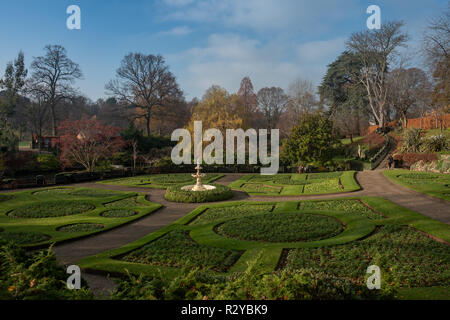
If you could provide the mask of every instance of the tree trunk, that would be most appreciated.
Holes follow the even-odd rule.
[[[150,115],[148,115],[144,118],[146,118],[146,126],[147,136],[149,136],[149,138],[151,134],[150,125]]]
[[[379,116],[379,127],[382,128],[384,127],[385,123],[384,116],[384,112],[381,112]]]
[[[56,119],[55,110],[55,106],[52,105],[50,108],[52,127],[52,136],[56,136]]]

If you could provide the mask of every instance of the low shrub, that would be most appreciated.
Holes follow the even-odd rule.
[[[187,191],[180,189],[184,186],[181,185],[173,186],[167,188],[165,195],[165,199],[175,202],[193,203],[210,202],[225,200],[230,199],[233,195],[231,190],[229,187],[217,184],[212,184],[217,188],[213,190],[201,191]]]
[[[344,228],[337,219],[328,216],[302,213],[287,213],[279,214],[268,213],[258,215],[257,217],[253,216],[244,217],[227,221],[219,226],[216,230],[220,234],[227,237],[251,241],[280,242],[313,241],[332,237],[342,232]]]
[[[51,154],[39,154],[36,158],[37,161],[41,170],[46,171],[58,171],[60,168],[60,163],[58,159],[54,154],[50,153]]]
[[[410,128],[412,129],[408,129],[404,135],[404,138],[402,143],[402,147],[401,151],[404,152],[408,152],[413,153],[420,152],[422,145],[422,138],[423,132],[421,129],[415,128]]]
[[[0,241],[0,300],[82,300],[94,299],[94,294],[86,287],[86,282],[82,280],[82,288],[79,290],[69,290],[66,285],[66,281],[68,276],[64,268],[58,265],[55,254],[49,249],[31,253],[27,253],[14,244]]]
[[[413,164],[419,161],[423,161],[424,163],[428,163],[432,161],[438,160],[438,158],[437,154],[431,153],[404,153],[401,157],[397,156],[397,159],[401,160],[404,166],[409,167]]]
[[[64,226],[59,228],[58,231],[65,232],[88,232],[103,229],[105,225],[100,224],[90,223],[75,223],[77,224],[72,224]]]
[[[236,262],[240,255],[239,251],[213,247],[197,243],[190,238],[187,231],[183,230],[173,230],[156,240],[149,243],[138,249],[133,251],[120,259],[125,261],[160,266],[182,267],[184,266],[197,267],[203,269],[209,269],[221,272],[225,272]]]
[[[91,210],[95,208],[93,204],[85,202],[75,201],[49,201],[47,202],[38,202],[23,206],[13,210],[9,214],[10,217],[19,218],[38,218],[57,217],[77,214]]]
[[[116,289],[112,292],[111,299],[116,300],[123,300],[128,299],[132,300],[146,298],[157,300],[305,300],[370,299],[391,299],[395,297],[396,289],[389,284],[382,286],[381,290],[369,290],[365,284],[356,283],[350,279],[340,278],[327,274],[306,269],[278,271],[267,274],[261,274],[257,269],[255,260],[250,264],[245,272],[234,274],[230,276],[215,275],[196,269],[185,268],[179,277],[168,279],[160,277],[135,276],[128,274],[128,278],[121,281]]]
[[[102,213],[101,216],[104,217],[113,218],[128,217],[133,216],[137,214],[135,211],[128,209],[111,209],[113,210],[108,210]]]
[[[244,205],[221,207],[215,207],[209,208],[205,211],[196,217],[189,225],[198,225],[216,222],[217,220],[238,218],[252,215],[252,216],[263,213],[267,213],[271,212],[273,208],[273,204],[244,204]]]
[[[441,135],[435,135],[425,139],[423,139],[422,150],[426,152],[439,152],[448,150],[450,145],[449,140],[449,138],[443,134],[439,134]]]
[[[0,233],[0,239],[2,239],[6,241],[13,242],[20,245],[33,243],[37,243],[48,240],[50,238],[49,237],[45,235],[40,233],[26,232],[7,232],[5,231]]]

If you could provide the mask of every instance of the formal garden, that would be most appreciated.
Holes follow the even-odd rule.
[[[450,176],[447,174],[442,174],[434,172],[412,172],[404,170],[395,170],[391,171],[384,171],[385,176],[390,179],[394,182],[406,187],[410,188],[416,191],[430,195],[434,197],[439,198],[450,201]]]
[[[355,172],[350,171],[344,172],[334,172],[303,174],[279,174],[275,176],[247,175],[233,182],[230,186],[236,189],[244,191],[252,195],[281,196],[286,196],[331,193],[348,192],[355,191],[360,189],[359,185],[355,182],[354,177]]]
[[[97,190],[82,188],[59,187],[57,188],[45,189],[34,191],[25,191],[12,194],[0,194],[0,239],[14,242],[26,247],[44,247],[49,244],[67,241],[105,231],[140,218],[158,209],[161,205],[147,201],[143,195],[137,193]]]
[[[88,10],[108,13],[97,22],[109,28],[92,28],[92,18],[80,29],[70,23],[77,19],[76,12],[67,22],[68,33],[51,34],[54,28],[42,31],[38,24],[19,36],[13,24],[28,16],[11,4],[7,11],[4,40],[8,48],[0,59],[5,66],[0,75],[0,300],[203,300],[271,300],[450,300],[450,193],[449,24],[450,10],[429,3],[414,25],[377,18],[378,6],[363,7],[365,14],[374,11],[365,24],[359,18],[311,16],[308,26],[296,13],[311,14],[305,1],[230,3],[166,0],[142,4],[138,1],[115,5],[78,3]],[[419,7],[383,4],[383,12],[403,12],[407,18]],[[33,40],[63,37],[70,51],[58,44],[45,45]],[[407,34],[412,25],[424,37],[420,40]],[[37,6],[31,6],[48,24],[51,18]],[[125,12],[136,19],[117,19]],[[356,16],[359,4],[348,9]],[[113,29],[125,21],[127,29]],[[425,16],[434,9],[435,20]],[[324,26],[313,28],[317,20]]]
[[[283,274],[305,271],[337,278],[343,281],[336,290],[350,289],[352,297],[370,297],[371,293],[365,286],[367,266],[373,264],[380,266],[384,276],[382,284],[384,288],[379,297],[389,293],[391,297],[404,298],[413,297],[418,293],[431,298],[444,298],[448,295],[450,274],[449,226],[401,207],[381,198],[372,197],[350,198],[335,200],[314,200],[279,202],[228,202],[224,204],[210,204],[200,206],[171,225],[122,247],[83,259],[79,263],[85,270],[100,272],[117,276],[125,272],[153,279],[162,274],[171,279],[180,279],[188,269],[203,272],[207,283],[214,283],[213,278],[220,284],[223,279],[234,279],[239,273],[246,274],[250,265],[253,273],[281,278]],[[213,294],[215,288],[204,288],[199,285],[199,289],[182,293],[192,297]],[[148,294],[157,294],[143,285],[141,289]],[[289,294],[297,294],[295,288],[291,288]]]

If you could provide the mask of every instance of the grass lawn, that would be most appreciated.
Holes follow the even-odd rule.
[[[442,131],[439,129],[430,129],[425,131],[425,137],[430,137],[435,135],[444,134],[450,134],[450,128],[447,128]]]
[[[35,191],[25,191],[16,193],[0,194],[0,238],[13,241],[25,247],[34,247],[76,238],[107,230],[139,218],[156,210],[160,205],[147,201],[144,196],[136,193],[81,188],[57,187],[58,188],[42,189]]]
[[[268,175],[246,175],[230,184],[229,186],[233,189],[244,191],[251,195],[272,196],[288,196],[314,194],[334,193],[355,191],[360,189],[354,178],[355,171],[347,171],[343,172],[314,173],[308,174],[279,174],[270,176]]]
[[[31,141],[20,141],[19,144],[19,148],[30,148],[31,144]]]
[[[342,144],[346,145],[352,143],[350,139],[351,138],[345,138],[340,140]],[[365,137],[363,136],[359,136],[357,137],[353,137],[353,142],[357,142],[363,139]]]
[[[446,174],[425,172],[420,172],[405,170],[386,170],[382,173],[392,181],[398,184],[429,195],[449,201],[450,201],[450,175]]]
[[[114,179],[97,182],[97,183],[109,185],[130,186],[145,187],[152,188],[165,189],[170,186],[183,184],[184,185],[195,184],[196,180],[191,174],[187,173],[177,173],[173,174],[154,174],[123,178]],[[203,183],[210,183],[222,177],[222,174],[214,174],[208,173],[202,179]]]
[[[131,273],[172,277],[178,275],[183,267],[206,269],[218,275],[230,275],[245,271],[249,263],[255,259],[258,272],[268,273],[284,269],[314,268],[328,274],[364,284],[367,266],[378,264],[382,270],[382,283],[395,283],[400,289],[398,298],[418,297],[423,298],[449,298],[447,293],[450,286],[450,226],[394,204],[382,198],[370,197],[350,197],[336,200],[319,200],[276,202],[233,202],[202,205],[170,225],[122,247],[83,259],[77,263],[81,268],[115,274]],[[437,242],[436,237],[448,244]]]

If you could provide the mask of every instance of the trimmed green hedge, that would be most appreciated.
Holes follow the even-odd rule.
[[[172,186],[167,189],[165,195],[165,199],[175,202],[192,203],[196,203],[211,202],[225,200],[229,199],[233,196],[232,192],[230,188],[226,186],[216,184],[212,184],[217,188],[213,190],[201,191],[189,191],[181,190],[182,185]]]

